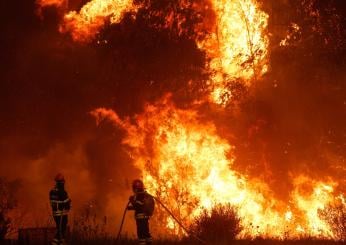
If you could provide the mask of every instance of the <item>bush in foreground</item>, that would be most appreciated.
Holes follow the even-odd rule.
[[[240,217],[238,216],[237,209],[229,205],[217,205],[210,211],[204,210],[199,217],[196,218],[194,223],[191,228],[193,234],[207,242],[228,242],[234,240],[237,236],[242,230],[241,221]]]

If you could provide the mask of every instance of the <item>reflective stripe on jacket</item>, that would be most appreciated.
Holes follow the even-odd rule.
[[[145,214],[143,213],[138,213],[136,214],[135,215],[135,219],[147,219],[150,217]]]
[[[52,210],[53,216],[60,216],[67,215],[70,209],[71,204],[71,200],[68,196],[67,192],[63,189],[62,189],[55,188],[50,191],[49,196],[51,206]]]
[[[58,210],[60,211],[53,211],[53,216],[61,216],[68,215],[69,211],[70,210],[60,210],[62,211]]]

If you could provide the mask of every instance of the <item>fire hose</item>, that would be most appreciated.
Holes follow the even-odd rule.
[[[177,223],[186,233],[194,238],[203,244],[207,244],[206,241],[203,240],[188,230],[173,214],[159,199],[154,196],[152,196],[164,209]],[[120,237],[126,214],[128,206],[130,202],[128,202],[125,208],[122,219],[121,223],[116,240],[116,243],[120,238]]]
[[[123,213],[121,224],[117,235],[116,242],[120,239],[120,237],[121,233],[125,218],[128,206],[130,202],[130,200],[126,205],[126,206]]]
[[[153,196],[154,199],[164,208],[177,223],[187,234],[193,237],[200,242],[204,244],[208,244],[206,242],[191,232],[185,227],[184,226],[173,214],[159,199]]]

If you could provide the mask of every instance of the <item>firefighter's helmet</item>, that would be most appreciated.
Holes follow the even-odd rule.
[[[65,181],[65,179],[63,175],[64,174],[58,173],[55,178],[55,181],[58,182],[64,183]]]
[[[144,191],[144,186],[143,182],[139,179],[135,179],[132,184],[132,188],[134,192],[140,192]]]

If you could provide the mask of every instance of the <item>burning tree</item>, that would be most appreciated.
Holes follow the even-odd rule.
[[[217,126],[223,118],[213,119],[209,115],[215,113],[211,108],[226,108],[237,96],[236,92],[249,88],[268,72],[270,47],[269,42],[269,15],[263,11],[258,0],[211,0],[199,5],[199,1],[178,1],[174,4],[170,1],[149,0],[145,1],[92,0],[83,6],[79,12],[72,11],[65,15],[61,30],[70,33],[75,41],[84,42],[94,40],[106,23],[120,23],[124,17],[127,21],[135,19],[157,31],[162,29],[184,33],[186,19],[200,21],[190,26],[188,30],[196,30],[191,36],[199,50],[205,53],[205,71],[209,76],[206,83],[208,95],[204,97],[192,96],[193,103],[180,107],[173,102],[172,96],[144,107],[144,112],[130,118],[120,118],[113,110],[97,109],[93,113],[98,119],[107,117],[126,133],[123,142],[137,168],[141,170],[144,181],[149,191],[163,201],[182,222],[187,225],[202,214],[203,220],[209,224],[204,208],[212,213],[216,204],[224,205],[228,203],[239,206],[239,213],[243,217],[244,233],[253,236],[257,235],[253,228],[257,226],[258,234],[282,238],[287,229],[296,237],[307,234],[318,237],[336,238],[343,234],[344,218],[340,220],[334,217],[342,217],[332,208],[333,218],[320,219],[317,214],[318,210],[329,211],[327,207],[334,196],[338,195],[336,188],[338,184],[311,176],[300,177],[294,172],[286,184],[292,186],[287,195],[289,200],[279,199],[269,187],[269,182],[259,178],[250,178],[246,173],[237,171],[233,164],[237,156],[233,149],[243,147],[249,153],[248,143],[254,140],[250,138],[254,131],[260,131],[262,119],[253,127],[249,126],[246,142],[234,142],[224,133],[226,128],[231,132],[232,125],[241,122],[240,118],[235,118],[224,123],[223,127]],[[278,47],[286,50],[291,42],[305,39],[307,43],[315,39],[304,33],[304,21],[290,23],[290,29]],[[297,6],[305,12],[301,15],[307,16],[311,26],[319,25],[320,13],[315,11],[314,0],[308,0]],[[174,233],[181,233],[173,221],[162,213],[158,213],[157,217]],[[249,164],[254,165],[261,159],[253,159]],[[319,28],[311,28],[310,32],[316,32]],[[196,10],[191,13],[185,10],[190,8]],[[264,147],[270,142],[263,140]],[[182,18],[190,15],[195,18]],[[291,146],[291,142],[287,142],[287,147]],[[224,110],[226,115],[231,110]]]

